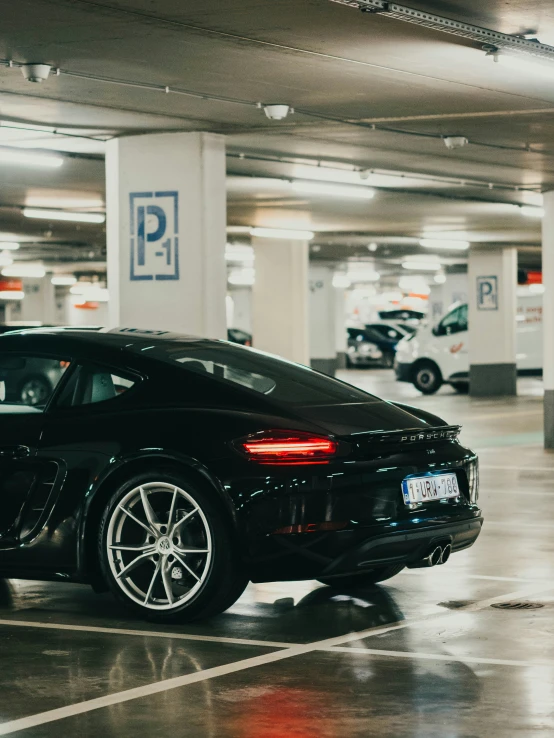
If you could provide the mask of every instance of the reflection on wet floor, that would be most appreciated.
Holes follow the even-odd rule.
[[[487,522],[476,547],[455,555],[445,567],[404,572],[382,586],[351,590],[333,589],[314,582],[251,584],[233,609],[207,622],[163,628],[132,617],[108,595],[95,595],[89,587],[33,582],[0,583],[0,628],[3,668],[0,672],[0,736],[18,719],[67,706],[61,719],[22,727],[21,735],[41,737],[64,733],[85,736],[157,736],[172,732],[194,738],[309,738],[374,735],[384,738],[532,738],[554,734],[554,543],[551,532],[554,523],[553,454],[544,451],[534,438],[540,436],[542,422],[541,387],[535,379],[521,382],[521,395],[507,402],[489,399],[475,401],[446,389],[427,399],[407,385],[397,385],[385,371],[351,371],[343,377],[389,399],[411,402],[464,427],[464,441],[478,446],[481,462],[481,501]],[[74,704],[128,691],[138,689],[135,698],[75,714]],[[539,602],[545,607],[535,610],[498,610],[489,603],[515,599]],[[153,682],[197,675],[202,680],[151,694]],[[278,652],[287,657],[267,664],[262,660]],[[240,667],[241,661],[261,657],[252,668]],[[297,644],[314,644],[307,652],[296,655]]]

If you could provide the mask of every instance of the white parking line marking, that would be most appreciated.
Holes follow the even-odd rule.
[[[526,668],[540,666],[554,669],[554,662],[535,662],[477,657],[463,655],[447,654],[437,654],[416,652],[393,651],[374,649],[367,649],[351,647],[343,647],[338,646],[327,649],[319,649],[326,652],[333,652],[352,653],[373,656],[379,656],[397,658],[428,660],[474,664],[484,664],[505,666],[528,667]]]
[[[287,648],[294,644],[287,642],[276,642],[244,639],[165,632],[101,627],[95,626],[84,626],[68,624],[50,623],[4,619],[0,619],[0,626],[9,626],[33,628],[52,630],[60,630],[97,633],[160,638],[222,643],[236,645],[265,646],[273,648]]]
[[[354,641],[409,627],[419,623],[453,617],[462,612],[473,612],[487,607],[494,603],[512,599],[521,599],[554,589],[542,586],[506,594],[502,596],[476,602],[458,610],[434,613],[419,620],[405,621],[388,626],[375,628],[301,645],[297,645],[278,651],[158,682],[51,710],[0,724],[0,735],[8,735],[34,727],[106,707],[153,695],[192,684],[273,663],[290,658],[327,649]]]

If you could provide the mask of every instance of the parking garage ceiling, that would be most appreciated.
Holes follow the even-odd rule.
[[[415,245],[425,231],[462,232],[472,241],[517,244],[531,261],[540,243],[540,219],[526,217],[518,205],[538,205],[541,191],[554,186],[554,61],[521,69],[494,62],[478,42],[326,0],[229,0],[224,5],[196,0],[121,0],[109,3],[84,0],[19,0],[4,14],[0,40],[0,118],[0,144],[65,151],[63,167],[44,171],[5,164],[0,169],[0,229],[29,242],[28,258],[102,261],[105,239],[102,225],[60,224],[24,219],[23,205],[45,207],[55,199],[96,211],[104,198],[103,141],[115,135],[164,130],[210,130],[226,134],[228,142],[229,224],[304,227],[317,231],[315,242],[326,259],[362,254],[368,241],[377,242],[382,259]],[[550,2],[422,2],[412,0],[410,7],[509,34],[526,34],[554,46],[554,10]],[[298,178],[372,185],[376,195],[364,202],[291,193],[290,181]],[[43,61],[54,68],[48,80],[38,85],[25,81],[18,64]],[[277,103],[289,104],[296,111],[281,121],[269,120],[257,104]],[[466,145],[449,151],[444,137],[468,138]],[[41,127],[31,135],[18,129],[30,124]]]

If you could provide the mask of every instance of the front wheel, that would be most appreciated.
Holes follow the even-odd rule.
[[[33,376],[25,379],[19,387],[19,403],[30,406],[40,406],[46,404],[52,390],[50,383],[46,378],[39,376]]]
[[[112,592],[125,604],[148,619],[160,622],[182,622],[209,617],[227,609],[240,597],[248,581],[241,569],[238,553],[231,534],[230,526],[215,496],[181,478],[169,473],[161,475],[143,475],[132,480],[116,493],[105,510],[99,530],[99,552],[103,574]]]
[[[413,374],[413,384],[422,394],[434,394],[439,390],[442,384],[442,377],[439,369],[437,365],[430,361],[426,361],[416,365]]]
[[[338,588],[344,587],[350,589],[350,588],[365,587],[387,580],[397,575],[405,568],[404,564],[398,564],[384,567],[379,567],[370,571],[360,574],[349,575],[325,578],[319,579],[320,582]]]

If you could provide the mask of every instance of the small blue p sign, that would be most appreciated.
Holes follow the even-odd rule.
[[[498,310],[498,280],[497,276],[484,276],[482,277],[477,277],[477,306],[478,310]]]

